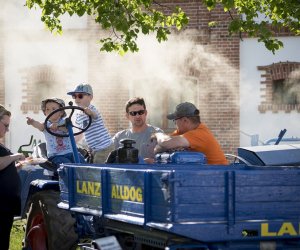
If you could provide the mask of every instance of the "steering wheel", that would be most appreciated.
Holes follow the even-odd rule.
[[[68,131],[64,133],[58,133],[50,129],[47,125],[48,122],[51,116],[52,116],[58,112],[67,110],[71,110],[69,116],[65,118],[65,122],[64,127],[69,128],[67,127],[71,125],[72,129],[75,128],[79,130],[79,132],[74,133],[74,136],[78,135],[86,131],[90,126],[92,121],[92,117],[89,115],[88,114],[89,120],[86,126],[82,128],[76,126],[72,123],[72,119],[71,119],[74,114],[74,112],[76,109],[81,111],[84,112],[84,109],[80,107],[71,105],[71,106],[62,107],[58,109],[55,110],[48,115],[45,120],[45,127],[46,131],[52,135],[59,137],[69,137],[70,135]]]

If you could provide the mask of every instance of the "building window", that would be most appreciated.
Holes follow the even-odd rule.
[[[274,80],[272,85],[273,89],[272,91],[273,97],[273,104],[278,105],[295,105],[299,104],[299,100],[300,94],[297,89],[299,89],[296,87],[300,85],[299,78],[298,81],[292,81],[286,80],[280,79],[282,80]]]
[[[30,111],[37,113],[40,111],[40,105],[42,100],[47,98],[54,97],[61,97],[65,96],[66,92],[65,85],[66,80],[66,76],[65,69],[59,68],[54,66],[46,65],[42,65],[34,67],[25,69],[21,72],[23,80],[23,92],[21,109],[23,113],[27,113]]]
[[[294,62],[287,62],[283,63],[278,63],[266,66],[259,66],[258,69],[266,72],[261,76],[265,78],[261,83],[265,87],[261,88],[262,94],[262,99],[261,103],[258,108],[261,113],[266,113],[264,112],[270,111],[275,113],[279,111],[290,112],[294,110],[300,113],[300,63]]]

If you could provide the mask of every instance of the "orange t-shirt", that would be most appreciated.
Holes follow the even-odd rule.
[[[229,164],[218,142],[215,138],[211,131],[203,124],[201,123],[197,128],[182,134],[188,141],[190,145],[190,150],[204,153],[206,155],[208,164],[217,165],[225,165]],[[177,130],[171,135],[180,135]]]

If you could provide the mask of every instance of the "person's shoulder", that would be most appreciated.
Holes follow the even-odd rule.
[[[196,133],[203,133],[210,134],[212,133],[210,129],[209,129],[207,125],[201,122],[198,126],[198,127],[187,132],[185,132],[191,134]]]
[[[161,128],[148,124],[147,123],[148,129],[151,133],[164,132]]]
[[[128,134],[130,131],[129,129],[125,129],[120,131],[119,131],[112,137],[116,138],[123,137],[123,136]]]
[[[198,127],[198,128],[203,129],[209,130],[208,126],[205,124],[201,122]]]
[[[7,148],[4,146],[0,144],[0,153],[1,155],[0,156],[4,156],[2,154],[3,152],[7,152]]]

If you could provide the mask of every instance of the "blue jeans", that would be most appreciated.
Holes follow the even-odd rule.
[[[52,156],[47,159],[57,166],[57,168],[59,167],[61,163],[75,163],[74,156],[73,158],[73,153],[70,153],[63,155]],[[79,161],[81,163],[86,163],[86,162],[83,156],[78,151]]]

